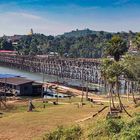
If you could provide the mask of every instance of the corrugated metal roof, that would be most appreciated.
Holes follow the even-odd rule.
[[[2,78],[0,79],[0,83],[5,83],[13,85],[20,85],[28,83],[30,83],[34,82],[34,81],[21,77],[12,77],[8,78]]]

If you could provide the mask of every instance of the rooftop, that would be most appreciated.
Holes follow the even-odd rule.
[[[33,83],[34,81],[21,77],[11,77],[7,78],[0,78],[0,83],[5,83],[15,85],[20,85],[29,83]]]

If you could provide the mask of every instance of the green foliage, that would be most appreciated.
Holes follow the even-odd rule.
[[[118,119],[109,119],[108,121],[107,119],[106,125],[106,129],[107,133],[111,135],[111,134],[115,134],[119,133],[124,126],[124,122],[122,120]]]
[[[115,61],[119,61],[120,60],[120,56],[124,54],[126,52],[127,52],[128,49],[126,41],[119,36],[113,36],[112,39],[107,42],[107,44],[106,53],[111,56],[113,56]]]
[[[115,78],[121,76],[123,73],[124,69],[123,64],[122,66],[120,62],[116,62],[114,61],[108,68],[107,70],[108,78]]]
[[[122,129],[124,126],[124,122],[122,120],[116,119],[109,119],[99,124],[99,126],[98,126],[93,130],[92,131],[88,136],[89,140],[93,140],[95,137],[99,137],[98,138],[103,136],[112,137],[117,134],[119,134]]]
[[[63,138],[64,132],[64,128],[61,126],[60,126],[57,128],[58,129],[53,132],[49,133],[44,136],[43,140],[61,140],[62,136]]]
[[[133,39],[133,42],[135,46],[139,51],[140,49],[140,33],[137,33],[136,37]]]
[[[117,62],[109,59],[107,58],[106,58],[102,60],[101,71],[102,77],[106,80],[107,80],[108,83],[115,83],[117,78],[118,77],[122,75],[123,73],[124,75],[125,68],[121,62],[122,61]]]
[[[0,38],[0,50],[13,50],[14,49],[12,45],[12,42],[7,40],[4,36],[3,38]]]
[[[106,131],[106,123],[104,122],[100,123],[96,126],[96,128],[92,130],[91,131],[88,135],[88,139],[91,140],[95,139],[94,138],[108,135]]]
[[[65,140],[79,140],[82,134],[82,130],[80,126],[74,126],[70,127],[70,128],[65,130],[64,139]]]
[[[59,126],[56,130],[52,132],[45,135],[43,139],[44,140],[79,140],[80,139],[82,134],[82,130],[80,126],[73,126],[69,128],[64,128],[63,126]]]
[[[139,114],[137,115],[128,123],[126,123],[125,127],[124,127],[119,135],[120,139],[123,140],[139,140],[140,138],[140,115]]]
[[[133,127],[129,130],[124,130],[121,135],[120,138],[120,140],[139,140],[140,138],[140,127],[136,126]]]
[[[122,61],[123,62],[121,62],[124,67],[125,71],[124,70],[125,76],[126,78],[133,81],[135,80],[136,81],[140,81],[140,55],[139,54],[135,56],[130,55],[126,55]]]
[[[45,135],[43,140],[74,140],[87,139],[92,140],[101,139],[103,138],[109,140],[107,139],[114,140],[139,140],[140,138],[140,114],[136,114],[131,121],[127,122],[125,122],[120,119],[109,119],[102,121],[98,122],[98,125],[94,126],[94,124],[92,125],[90,125],[90,131],[87,137],[84,137],[83,132],[80,126],[74,126],[67,128],[65,128],[61,126],[59,127],[54,131]],[[86,134],[88,130],[89,129],[87,129]]]
[[[15,38],[15,36],[11,37],[3,36],[5,37],[0,38],[0,49],[16,50],[20,54],[29,55],[44,54],[48,54],[51,52],[56,52],[61,56],[71,57],[78,58],[76,57],[95,58],[100,58],[105,55],[104,52],[106,49],[107,54],[113,56],[116,60],[119,59],[120,55],[124,54],[127,50],[128,49],[126,43],[128,40],[128,38],[134,38],[135,34],[135,33],[132,32],[128,33],[123,32],[119,33],[112,33],[101,31],[92,31],[88,29],[84,29],[86,30],[78,30],[63,34],[64,35],[54,36],[46,36],[42,34],[24,35],[19,37],[16,41],[17,44],[13,45],[12,46],[12,39],[11,38]],[[11,41],[9,42],[9,37]],[[111,37],[114,36],[113,38]]]
[[[110,119],[105,121],[101,123],[99,123],[99,124],[95,129],[90,132],[89,137],[88,135],[89,140],[98,139],[100,139],[102,137],[107,137],[107,139],[116,140],[139,140],[140,138],[140,114],[136,114],[138,115],[135,115],[133,119],[129,122],[125,122],[120,119]]]

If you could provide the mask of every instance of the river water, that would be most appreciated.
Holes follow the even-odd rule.
[[[19,76],[24,77],[31,80],[38,82],[43,82],[43,74],[39,73],[28,72],[21,70],[11,68],[7,67],[0,66],[0,74],[10,74]],[[57,76],[49,75],[45,74],[44,77],[44,82],[57,82],[55,81],[59,80],[59,82],[63,82],[69,85],[76,86],[82,86],[86,87],[87,85],[86,81],[85,83],[84,81],[83,84],[81,80],[73,79],[65,78],[61,79],[63,78],[57,78]],[[95,89],[93,90],[97,89],[101,92],[99,93],[103,93],[104,92],[104,88],[103,87],[98,85],[99,84],[88,83],[88,87],[91,89]]]
[[[11,74],[23,77],[27,77],[25,78],[38,82],[43,82],[43,74],[39,73],[35,73],[23,71],[22,70],[14,69],[6,67],[0,66],[0,74]],[[82,82],[80,80],[74,79],[63,78],[62,80],[62,78],[58,78],[59,82],[64,82],[70,85],[79,86],[83,86],[81,85],[86,86],[87,84],[85,81],[82,85]],[[57,80],[57,76],[49,75],[45,74],[44,77],[44,82],[56,82]],[[88,83],[88,87],[92,89],[99,88],[99,86],[96,84]],[[100,87],[100,90],[103,92],[104,91],[103,87]],[[122,91],[121,91],[122,93],[124,92]]]
[[[23,71],[22,70],[14,69],[6,67],[0,66],[0,74],[11,74],[23,77],[26,77],[28,79],[35,80],[33,81],[39,82],[43,82],[43,74],[39,73],[35,73]],[[70,79],[65,78],[61,79],[63,78],[58,78],[59,82],[65,82],[71,85],[80,85],[82,84],[80,80]],[[57,80],[57,76],[49,75],[45,74],[44,77],[44,82],[56,82]]]

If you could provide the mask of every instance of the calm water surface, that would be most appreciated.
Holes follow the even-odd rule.
[[[43,80],[43,74],[39,73],[35,73],[23,71],[22,70],[14,69],[6,67],[0,66],[0,74],[13,74],[19,76],[25,77],[32,80],[39,82],[42,82]],[[59,81],[62,82],[64,81],[72,85],[81,85],[81,81],[79,80],[74,80],[65,78],[61,79],[63,78],[59,78]],[[45,74],[44,79],[45,82],[52,82],[57,81],[57,77],[55,76]]]

